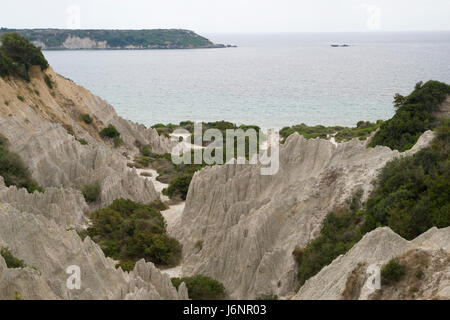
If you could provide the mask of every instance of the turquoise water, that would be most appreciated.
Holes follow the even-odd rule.
[[[395,93],[408,94],[417,81],[433,79],[450,83],[450,32],[439,33],[305,34],[238,35],[207,35],[213,42],[237,44],[239,48],[217,49],[123,51],[46,51],[45,56],[56,71],[82,85],[112,104],[120,115],[128,119],[148,125],[159,123],[177,123],[183,120],[204,121],[226,120],[237,123],[257,124],[264,128],[286,126],[300,123],[334,125],[354,125],[360,120],[388,119],[393,115],[392,98]],[[333,43],[350,44],[349,48],[331,48]]]

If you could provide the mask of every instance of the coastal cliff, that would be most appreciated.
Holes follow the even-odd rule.
[[[133,30],[82,30],[48,29],[14,29],[0,28],[0,35],[10,32],[16,32],[20,34],[36,45],[45,50],[69,50],[92,49],[179,49],[212,48],[221,48],[232,47],[228,45],[216,44],[190,30],[176,29]]]
[[[163,274],[151,262],[139,261],[129,273],[116,268],[117,261],[107,258],[100,247],[87,236],[83,241],[77,232],[89,226],[89,214],[93,209],[105,207],[117,198],[125,198],[140,202],[148,203],[160,198],[152,183],[127,166],[128,161],[139,152],[141,146],[146,145],[155,153],[165,153],[171,149],[171,142],[153,130],[119,117],[111,106],[85,89],[57,74],[50,67],[44,71],[33,65],[28,71],[29,81],[13,74],[0,78],[0,131],[3,161],[9,161],[7,157],[12,159],[12,169],[2,168],[3,173],[18,167],[22,162],[34,181],[39,185],[39,191],[30,194],[27,189],[4,183],[4,178],[0,178],[0,264],[0,299],[188,299],[187,290],[184,284],[175,289],[168,276]],[[71,291],[66,284],[68,277],[67,268],[73,264],[81,267],[81,289]],[[83,186],[94,182],[98,184],[100,191],[95,201],[87,202],[83,196]],[[101,134],[102,130],[113,126],[120,134],[120,144]],[[11,262],[20,262],[20,268],[10,266]]]
[[[306,139],[296,133],[290,136],[280,150],[280,170],[275,176],[260,176],[259,166],[229,164],[205,169],[195,174],[190,186],[185,209],[172,233],[183,245],[183,275],[205,274],[223,282],[231,297],[238,299],[252,299],[264,296],[288,297],[294,293],[296,288],[296,264],[292,254],[297,246],[303,247],[318,235],[323,221],[329,211],[345,203],[357,190],[363,190],[363,200],[367,198],[373,187],[371,183],[385,164],[394,158],[413,153],[428,145],[434,134],[430,131],[424,134],[413,149],[403,154],[385,147],[366,148],[367,141],[354,140],[336,145],[324,139]]]
[[[176,289],[166,271],[162,272],[139,252],[139,259],[122,261],[123,256],[113,254],[128,249],[126,239],[138,228],[157,229],[157,234],[137,233],[138,241],[156,238],[162,245],[156,249],[169,252],[162,238],[173,244],[179,254],[173,266],[181,271],[181,277],[208,276],[223,283],[223,297],[242,299],[274,297],[289,299],[450,299],[448,197],[448,150],[450,122],[438,122],[448,116],[450,86],[440,83],[419,84],[410,96],[402,97],[396,115],[369,135],[341,143],[321,138],[307,138],[295,130],[280,146],[280,169],[274,176],[262,176],[260,165],[230,164],[204,167],[195,173],[188,187],[186,202],[178,205],[176,216],[169,217],[161,193],[161,181],[155,189],[157,173],[133,168],[132,162],[143,153],[165,158],[175,144],[156,130],[121,118],[108,103],[52,70],[39,50],[14,34],[14,39],[33,54],[31,61],[0,51],[0,138],[1,173],[0,188],[0,299],[188,299],[188,286],[180,279]],[[331,211],[349,206],[357,193],[361,202],[369,201],[381,186],[374,183],[389,164],[397,165],[392,172],[412,169],[404,175],[391,180],[406,180],[405,185],[393,183],[402,198],[407,190],[411,199],[406,205],[422,205],[399,213],[400,217],[388,229],[383,215],[396,209],[386,205],[374,216],[359,210],[352,212],[359,217],[363,215],[374,225],[347,247],[324,262],[301,284],[298,279],[299,264],[293,254],[306,248],[320,237]],[[368,265],[385,266],[393,257],[409,263],[404,280],[374,293],[366,290]],[[81,266],[81,288],[74,291],[67,286],[69,266]],[[412,185],[431,189],[422,200],[416,191],[407,189]],[[363,224],[359,223],[343,234],[343,238],[351,238]],[[378,198],[396,203],[398,198],[390,198],[390,188]],[[98,191],[95,197],[90,197],[85,187],[94,185]],[[385,145],[401,141],[403,153]],[[409,212],[418,212],[420,220],[414,222]],[[438,221],[426,220],[431,209]],[[377,135],[382,145],[369,146]],[[166,223],[170,234],[180,242],[166,237]],[[400,140],[398,124],[403,130]],[[137,228],[126,228],[134,223]],[[117,238],[108,238],[114,232]]]

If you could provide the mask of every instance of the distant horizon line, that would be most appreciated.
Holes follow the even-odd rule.
[[[94,30],[108,30],[131,31],[156,30],[183,30],[192,31],[196,33],[211,34],[248,34],[292,34],[305,33],[312,34],[323,33],[321,34],[329,33],[368,33],[372,34],[383,33],[427,33],[450,32],[450,29],[446,30],[366,30],[344,31],[246,31],[242,32],[228,31],[197,31],[193,29],[185,28],[165,28],[161,27],[153,28],[76,28],[78,29],[71,28],[49,27],[34,27],[30,28],[18,27],[7,27],[1,26],[0,29],[28,30],[70,30],[77,31],[81,30],[85,31]]]

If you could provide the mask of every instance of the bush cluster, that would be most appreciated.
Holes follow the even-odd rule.
[[[177,265],[181,257],[181,246],[177,240],[168,236],[166,230],[166,224],[164,219],[160,212],[154,208],[159,207],[159,203],[154,206],[152,204],[148,205],[136,203],[130,200],[122,199],[117,199],[109,207],[101,209],[91,213],[92,226],[87,229],[86,234],[90,236],[94,241],[100,245],[106,256],[120,261],[119,266],[127,270],[132,270],[136,261],[143,259],[154,263],[160,266],[173,266]]]
[[[329,264],[338,256],[345,253],[356,243],[361,239],[362,234],[359,228],[363,218],[360,209],[360,202],[361,192],[358,192],[353,198],[348,208],[342,208],[328,214],[323,224],[320,235],[309,243],[306,248],[297,248],[293,253],[295,259],[298,265],[298,279],[301,286],[307,281],[306,280],[318,273],[323,267]]]
[[[298,273],[298,278],[301,285],[340,255],[345,253],[365,234],[380,226],[389,226],[392,230],[408,240],[413,239],[434,226],[441,228],[450,226],[450,120],[445,120],[436,131],[436,135],[430,147],[425,148],[414,155],[400,158],[387,163],[377,178],[375,189],[369,197],[364,211],[356,209],[356,205],[350,204],[349,210],[337,214],[333,212],[328,215],[322,227],[319,237],[313,240],[304,248],[298,248],[293,254],[299,266]],[[400,269],[394,262],[386,269],[387,281]]]
[[[120,132],[116,129],[114,125],[110,124],[109,125],[101,130],[100,133],[99,133],[102,138],[109,138],[113,139],[119,137],[120,137]]]
[[[189,298],[193,300],[221,300],[225,298],[225,289],[222,283],[209,277],[201,275],[196,275],[196,276],[180,278],[172,278],[171,280],[173,285],[178,289],[179,285],[183,282],[185,283],[188,290]]]
[[[28,29],[18,31],[31,41],[39,41],[44,43],[47,47],[54,48],[61,47],[64,42],[69,37],[89,38],[98,41],[106,41],[110,47],[125,47],[129,45],[133,45],[139,47],[143,47],[160,46],[165,47],[169,46],[186,47],[186,48],[208,46],[212,44],[209,40],[191,31],[175,29],[134,30],[69,30],[65,29],[55,30],[49,30]],[[12,29],[5,29],[6,32],[15,31]],[[0,33],[4,32],[2,29]]]
[[[15,32],[11,33],[4,33],[1,38],[2,45],[0,48],[0,75],[4,77],[10,75],[19,76],[28,81],[30,80],[29,75],[29,70],[31,66],[36,65],[40,66],[41,70],[45,70],[49,66],[40,49],[32,44],[22,36]]]
[[[379,176],[376,189],[368,201],[364,231],[368,232],[379,225],[387,225],[404,238],[411,240],[434,226],[441,228],[450,226],[450,120],[446,120],[436,131],[436,136],[431,146],[420,151],[412,156],[395,159],[386,165]]]
[[[91,124],[93,121],[93,119],[89,114],[85,113],[87,114],[83,114],[81,117],[83,121],[87,124]]]
[[[12,255],[12,254],[9,249],[10,248],[3,247],[1,248],[0,249],[0,255],[2,256],[5,261],[8,268],[24,268],[27,266],[26,265],[23,260],[19,259]]]
[[[308,139],[319,138],[326,139],[330,135],[334,135],[337,142],[347,141],[357,137],[361,140],[365,139],[373,132],[379,128],[383,121],[379,120],[375,123],[367,121],[362,121],[358,122],[356,127],[348,128],[350,127],[334,126],[326,127],[322,125],[310,126],[302,123],[302,124],[289,127],[284,127],[280,132],[280,137],[282,138],[282,142],[286,141],[287,137],[296,132]]]
[[[99,182],[95,182],[91,184],[87,184],[82,187],[82,193],[86,201],[86,202],[91,203],[95,202],[99,199],[101,192],[101,186]]]
[[[164,189],[163,193],[171,198],[179,198],[185,201],[188,191],[189,185],[195,172],[203,168],[208,165],[202,160],[202,164],[183,164],[177,165],[173,164],[170,154],[159,155],[150,153],[152,150],[141,148],[141,155],[134,160],[140,166],[145,167],[149,165],[159,172],[158,181],[169,184],[168,188]],[[238,126],[230,122],[222,121],[208,122],[202,123],[203,132],[209,129],[217,129],[221,131],[224,139],[223,144],[226,145],[226,129],[232,129],[234,130],[239,129],[245,130],[254,129],[258,135],[260,128],[256,125],[242,125]],[[193,134],[194,132],[194,122],[190,121],[182,121],[178,125],[172,124],[165,125],[163,124],[157,124],[153,126],[160,134],[169,135],[177,129],[183,128]],[[235,138],[234,145],[234,155],[226,154],[226,150],[219,147],[218,149],[212,150],[211,155],[215,155],[216,150],[222,149],[223,153],[223,163],[225,163],[237,155],[237,138]],[[247,160],[253,156],[249,150],[249,140],[247,136],[245,142],[246,143],[245,156]],[[194,163],[194,150],[190,150],[191,163]],[[212,142],[204,141],[202,145],[205,147]],[[203,149],[200,151],[203,153],[211,150]],[[256,152],[260,151],[258,145]],[[191,143],[194,142],[191,135]]]
[[[187,195],[190,183],[192,179],[193,175],[193,173],[187,173],[178,176],[169,184],[168,188],[167,188],[163,190],[163,194],[164,194],[172,198],[176,196],[180,196],[182,200],[186,200]]]
[[[31,177],[30,173],[18,155],[9,151],[7,141],[4,137],[0,136],[0,174],[3,178],[6,186],[16,185],[19,188],[26,188],[28,192],[32,193],[36,191],[43,192],[43,188],[40,187]]]
[[[398,261],[400,260],[394,258],[394,259],[390,260],[387,264],[382,267],[381,272],[381,281],[382,285],[387,285],[395,283],[399,281],[406,273],[406,266]]]
[[[397,110],[393,118],[383,123],[378,131],[373,138],[370,144],[373,147],[379,145],[387,146],[400,151],[404,151],[409,149],[415,144],[422,133],[435,128],[440,124],[433,114],[440,109],[439,108],[442,103],[450,93],[450,86],[444,83],[436,81],[429,81],[424,84],[420,83],[417,84],[414,91],[409,95],[404,97],[396,93],[394,100],[394,104]]]

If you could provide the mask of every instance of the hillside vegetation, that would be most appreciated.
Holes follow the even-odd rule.
[[[375,123],[367,121],[359,121],[356,127],[331,126],[327,127],[322,125],[310,126],[303,123],[299,125],[295,125],[290,127],[285,127],[280,130],[280,135],[282,144],[286,141],[287,137],[296,132],[308,139],[320,138],[325,139],[333,136],[337,142],[341,142],[350,140],[354,138],[358,138],[362,140],[366,139],[370,134],[378,129],[383,122],[382,120],[379,120]]]
[[[134,166],[141,167],[145,167],[149,166],[156,170],[160,176],[156,177],[158,181],[169,184],[169,187],[163,190],[163,193],[173,199],[179,198],[185,201],[188,191],[189,185],[195,172],[203,168],[208,165],[202,160],[202,164],[174,164],[169,153],[162,155],[152,153],[149,149],[147,151],[147,146],[142,146],[141,155],[135,159]],[[248,129],[254,129],[258,135],[260,128],[254,125],[242,125],[238,126],[232,123],[224,121],[218,121],[216,122],[208,122],[202,123],[202,129],[203,133],[209,129],[216,129],[222,132],[223,138],[223,145],[225,146],[227,142],[226,137],[226,130],[230,129],[234,130],[241,129],[245,131]],[[157,124],[151,127],[157,130],[160,135],[164,135],[168,137],[177,129],[183,129],[188,131],[191,135],[189,142],[194,143],[193,139],[194,127],[194,122],[189,121],[185,121],[178,124]],[[231,159],[232,155],[226,154],[225,148],[223,148],[223,164]],[[245,155],[248,160],[252,155],[249,154],[248,139],[246,139],[246,145]],[[234,155],[237,155],[237,139],[235,139],[234,150]],[[208,141],[203,141],[202,147],[206,147],[212,142]],[[191,149],[191,163],[194,163],[194,151]],[[212,151],[213,156],[215,151]]]
[[[0,135],[0,176],[2,176],[4,180],[5,185],[9,186],[13,185],[19,188],[26,188],[28,192],[40,191],[41,192],[44,190],[33,180],[29,171],[22,161],[18,155],[10,151],[8,147],[8,142],[5,138]]]
[[[384,122],[373,138],[369,146],[373,147],[379,145],[387,146],[400,151],[404,151],[409,149],[415,144],[422,133],[428,130],[432,130],[439,125],[439,121],[434,114],[438,111],[440,106],[450,93],[450,86],[444,83],[436,81],[429,81],[424,84],[421,82],[417,83],[414,91],[406,97],[396,94],[394,100],[394,105],[396,108],[396,114],[389,120]]]
[[[145,48],[187,48],[208,47],[215,46],[212,42],[205,38],[189,30],[175,29],[134,30],[81,30],[47,29],[9,29],[1,28],[0,34],[8,32],[17,32],[32,42],[36,42],[43,43],[45,49],[63,49],[65,41],[69,38],[77,37],[82,39],[87,38],[97,42],[101,42],[106,41],[108,48],[123,48],[130,46]]]
[[[46,69],[50,66],[44,57],[40,49],[29,42],[22,36],[16,33],[4,33],[1,37],[2,44],[0,48],[0,76],[4,77],[12,75],[21,77],[28,81],[29,81],[29,70],[32,65],[37,65],[41,67],[41,71]]]
[[[173,266],[177,265],[181,257],[181,246],[177,240],[168,236],[166,229],[166,223],[164,218],[159,211],[160,207],[160,203],[144,204],[136,203],[130,200],[124,199],[117,199],[108,207],[95,211],[90,214],[92,225],[85,231],[80,232],[81,236],[89,236],[101,247],[106,256],[120,261],[117,267],[122,267],[122,269],[129,271],[133,269],[136,262],[141,259],[152,262],[159,266]]]
[[[197,276],[178,278],[172,278],[171,280],[173,285],[178,289],[179,285],[183,282],[185,283],[188,290],[189,298],[193,300],[221,300],[225,298],[225,289],[222,283],[209,277],[201,275],[195,275]]]
[[[378,227],[387,226],[406,239],[411,240],[434,226],[440,228],[450,226],[450,118],[439,122],[431,113],[438,109],[438,103],[446,98],[441,94],[448,89],[448,85],[436,82],[429,82],[423,86],[418,87],[409,97],[410,101],[419,101],[414,106],[404,103],[405,109],[399,108],[395,116],[390,120],[386,121],[388,125],[380,127],[381,137],[390,137],[384,142],[391,143],[401,149],[410,148],[409,144],[418,139],[410,133],[420,134],[423,130],[437,126],[436,135],[431,145],[412,155],[395,159],[387,163],[375,182],[375,188],[365,205],[360,202],[361,193],[355,194],[346,207],[337,209],[329,213],[323,224],[320,235],[305,247],[296,249],[293,254],[298,264],[298,280],[301,285],[340,255],[345,253],[367,233]],[[395,132],[398,127],[403,128],[403,134],[397,135],[404,143],[394,142],[388,132]],[[428,127],[416,127],[417,119],[429,119]],[[409,126],[404,126],[399,123],[404,116],[410,119]]]

